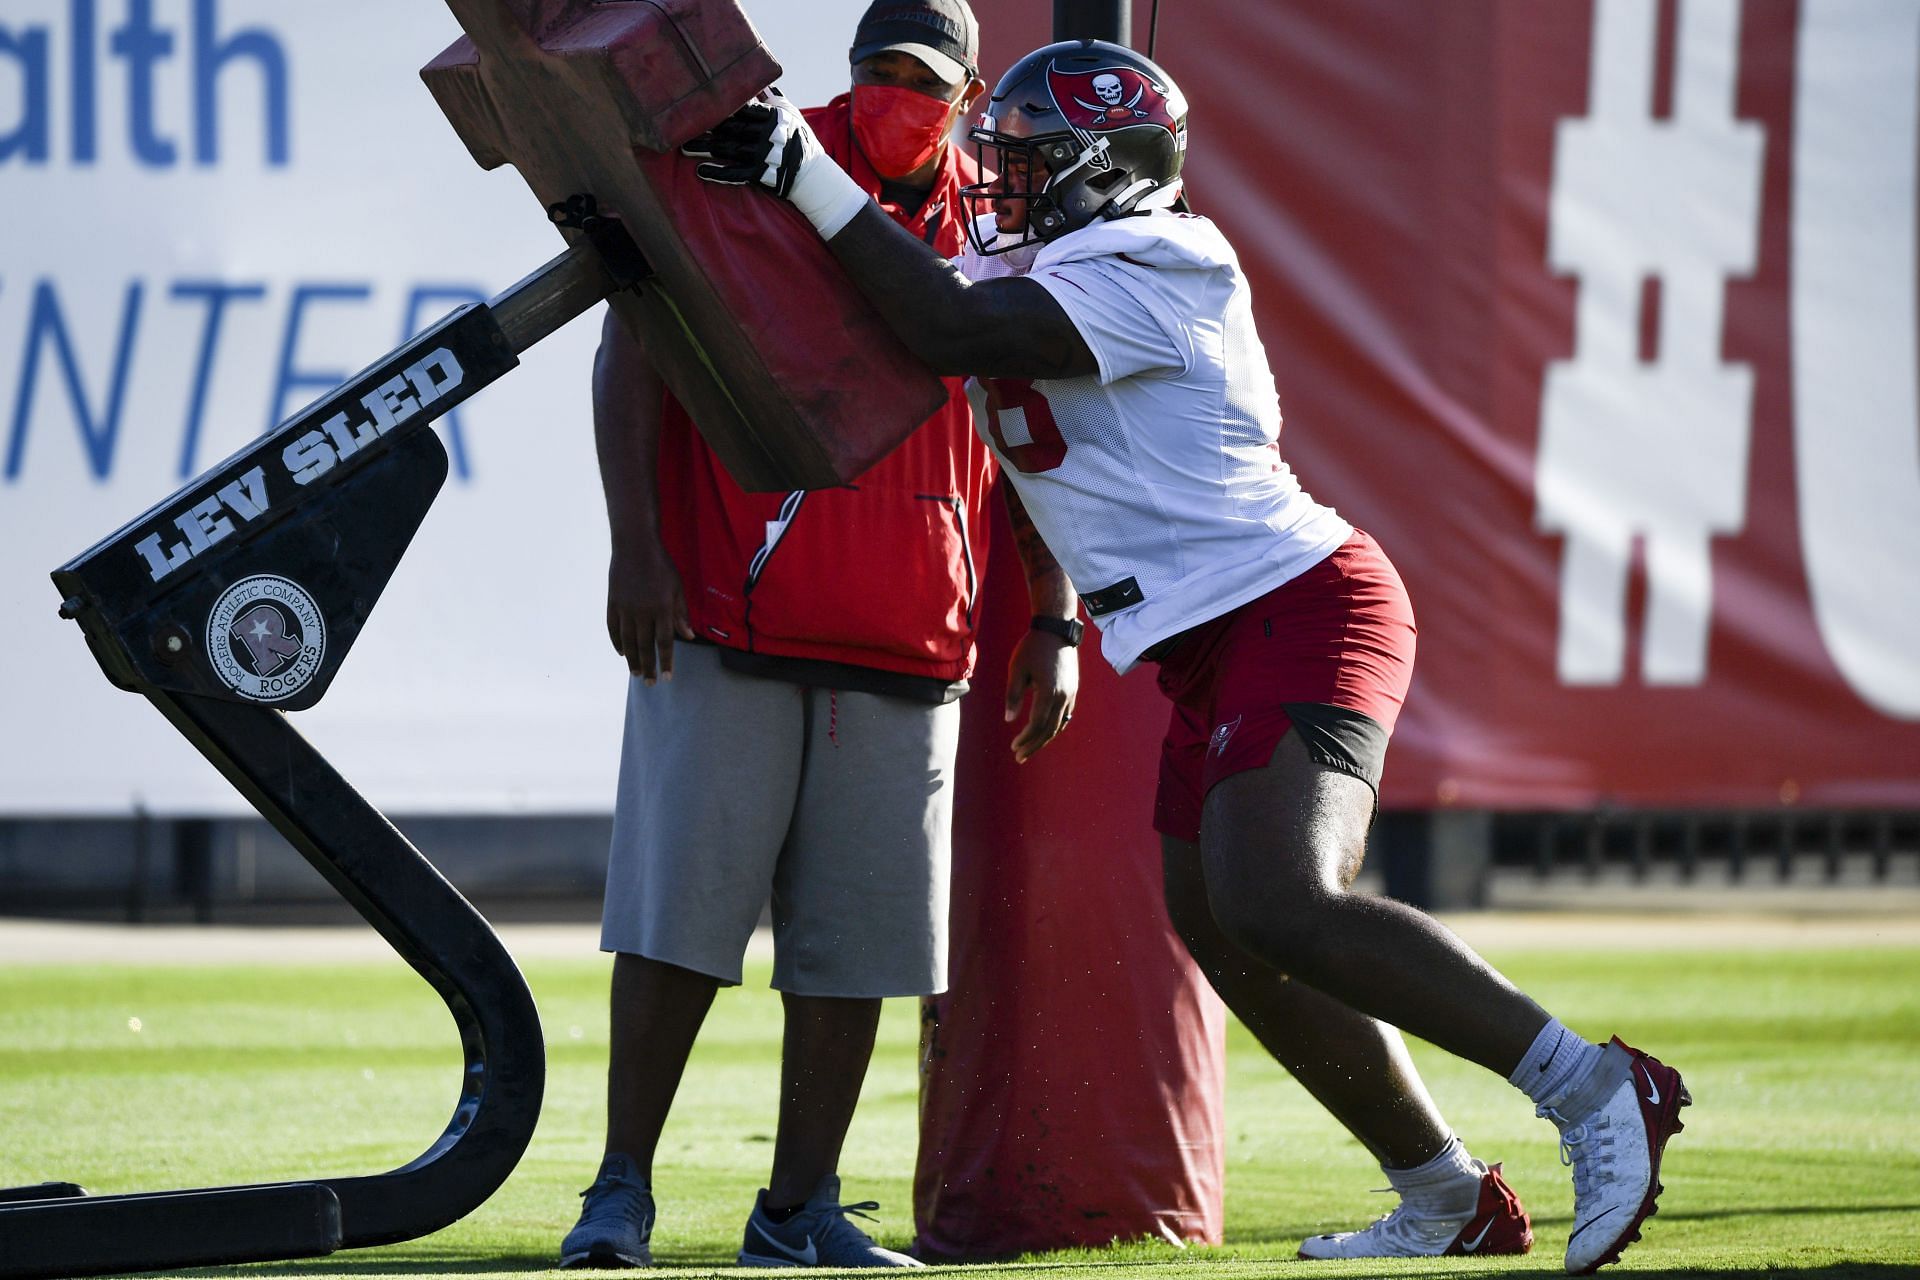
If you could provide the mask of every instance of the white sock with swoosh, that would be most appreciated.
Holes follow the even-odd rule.
[[[1601,1059],[1601,1047],[1575,1034],[1556,1019],[1550,1018],[1510,1076],[1509,1081],[1524,1092],[1536,1105],[1551,1105],[1563,1097],[1584,1078]]]
[[[1412,1213],[1423,1218],[1465,1219],[1475,1213],[1485,1166],[1471,1156],[1457,1137],[1451,1137],[1442,1151],[1429,1161],[1410,1169],[1382,1168],[1391,1185]]]

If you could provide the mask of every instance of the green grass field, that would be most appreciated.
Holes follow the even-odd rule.
[[[12,967],[0,971],[0,1187],[60,1177],[105,1193],[383,1171],[418,1155],[446,1123],[459,1062],[447,1014],[412,973],[393,960],[314,967]],[[1598,955],[1525,950],[1489,957],[1576,1027],[1595,1035],[1617,1029],[1684,1070],[1696,1102],[1667,1157],[1663,1210],[1615,1273],[1920,1276],[1920,950],[1807,951],[1754,948]],[[1178,1268],[1223,1276],[1559,1274],[1571,1192],[1549,1129],[1502,1080],[1416,1045],[1436,1097],[1477,1154],[1499,1160],[1534,1214],[1538,1243],[1529,1259],[1412,1264],[1307,1264],[1292,1259],[1303,1233],[1360,1223],[1387,1207],[1378,1170],[1236,1026],[1230,1055],[1227,1243],[1219,1249],[1137,1244],[966,1271],[981,1276],[1074,1269],[1122,1280]],[[549,1039],[547,1107],[531,1149],[506,1187],[476,1214],[435,1237],[378,1250],[248,1269],[274,1275],[518,1274],[546,1270],[598,1159],[605,1052],[605,960],[527,963]],[[725,1268],[770,1158],[780,1007],[760,971],[718,1001],[660,1152],[655,1254],[666,1268]],[[842,1167],[849,1197],[882,1201],[878,1238],[899,1246],[912,1235],[909,1186],[915,1139],[917,1027],[910,1002],[892,1002]]]

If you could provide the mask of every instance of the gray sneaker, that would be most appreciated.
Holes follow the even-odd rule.
[[[617,1154],[607,1155],[592,1186],[580,1193],[584,1202],[579,1221],[561,1242],[561,1268],[609,1268],[644,1267],[652,1265],[649,1242],[656,1209],[648,1186],[640,1179],[629,1156]]]
[[[760,1190],[746,1227],[738,1262],[744,1266],[781,1267],[814,1266],[840,1268],[922,1267],[922,1263],[907,1255],[882,1248],[847,1219],[850,1213],[873,1221],[871,1212],[879,1208],[878,1202],[840,1203],[840,1183],[837,1175],[827,1175],[799,1212],[783,1223],[775,1224],[765,1213],[766,1190]]]

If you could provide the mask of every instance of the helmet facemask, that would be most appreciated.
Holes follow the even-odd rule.
[[[1075,172],[1091,158],[1077,155],[1077,140],[1067,133],[1025,139],[993,130],[990,116],[970,133],[981,172],[996,177],[961,189],[968,210],[967,229],[979,254],[992,255],[1051,240],[1068,231],[1070,217],[1059,196]],[[997,234],[991,242],[982,242],[978,223],[988,213],[994,217]],[[1002,210],[1011,206],[1013,228],[1003,226]]]

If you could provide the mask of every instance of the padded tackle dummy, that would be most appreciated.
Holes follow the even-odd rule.
[[[447,0],[466,34],[422,71],[422,77],[477,162],[487,170],[511,162],[549,210],[583,193],[622,221],[655,275],[610,300],[736,480],[751,491],[823,487],[852,480],[905,438],[946,400],[945,388],[881,323],[798,212],[755,191],[701,183],[678,146],[721,121],[778,77],[780,68],[734,0]]]
[[[1019,565],[998,552],[986,584],[980,634],[981,687],[965,700],[955,788],[950,990],[923,1002],[920,1144],[915,1184],[916,1254],[928,1261],[979,1259],[1141,1238],[1218,1243],[1222,1237],[1225,1009],[1186,952],[1164,912],[1158,836],[1151,829],[1158,749],[1169,711],[1149,669],[1118,678],[1102,657],[1092,627],[1082,650],[1079,700],[1071,727],[1024,767],[1013,764],[1001,711],[1001,675],[1031,613]],[[1012,533],[1002,516],[995,545],[1009,547]]]

